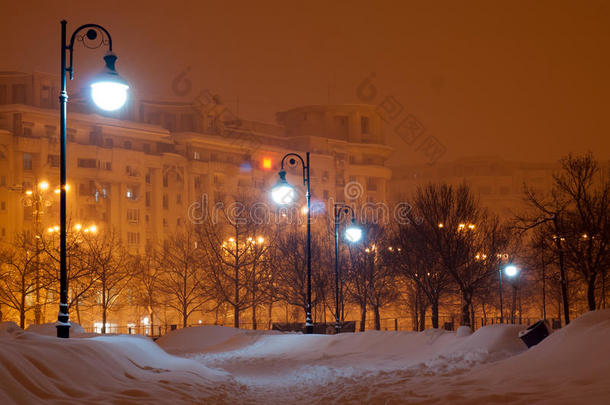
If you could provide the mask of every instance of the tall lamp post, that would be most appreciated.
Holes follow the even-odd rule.
[[[500,265],[499,278],[499,285],[500,305],[500,309],[501,313],[500,318],[500,323],[503,323],[503,310],[502,287],[502,277],[503,270],[502,272],[502,268]],[[504,267],[504,272],[507,276],[512,278],[513,277],[517,275],[519,270],[518,269],[515,265],[510,264]]]
[[[340,277],[339,274],[339,228],[341,223],[342,215],[346,215],[351,213],[351,222],[345,231],[345,238],[350,242],[354,243],[359,241],[362,237],[362,229],[358,226],[356,224],[354,212],[352,207],[342,203],[335,203],[334,208],[335,257],[335,302],[336,306],[335,311],[335,316],[336,320],[335,327],[335,333],[340,333],[341,323],[340,319],[339,290]]]
[[[118,75],[115,68],[116,56],[112,51],[112,42],[111,37],[107,30],[98,24],[84,24],[77,28],[72,34],[68,43],[66,29],[67,21],[61,20],[61,91],[59,96],[60,106],[60,300],[57,326],[57,337],[68,338],[70,325],[69,319],[67,273],[66,240],[66,220],[67,216],[66,201],[66,182],[67,174],[66,163],[67,141],[67,103],[68,99],[67,88],[67,73],[73,80],[73,54],[75,42],[81,42],[86,47],[92,49],[107,46],[109,51],[104,58],[105,67],[94,79],[91,85],[91,95],[94,102],[101,110],[113,111],[123,106],[127,99],[127,92],[128,86],[125,80]]]
[[[296,197],[295,189],[286,181],[286,172],[284,169],[284,164],[287,158],[290,166],[295,166],[299,160],[303,168],[303,185],[306,186],[306,204],[307,210],[306,214],[307,234],[306,250],[307,262],[307,292],[306,315],[306,323],[305,334],[313,334],[313,323],[311,313],[312,308],[311,301],[311,234],[310,179],[310,153],[306,151],[306,156],[305,161],[299,154],[293,153],[289,153],[284,156],[281,161],[278,181],[271,191],[272,199],[278,204],[283,205],[287,205],[293,202]]]

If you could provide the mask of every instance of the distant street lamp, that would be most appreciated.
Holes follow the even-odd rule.
[[[336,320],[335,327],[335,332],[340,334],[341,323],[340,319],[339,290],[340,277],[339,270],[339,229],[342,217],[342,214],[348,215],[351,211],[351,223],[345,230],[345,237],[349,242],[356,243],[362,238],[363,230],[356,224],[354,212],[352,207],[341,203],[334,204],[335,258],[335,302],[336,306],[335,311],[335,316]]]
[[[72,81],[74,71],[73,62],[73,54],[75,41],[83,43],[85,47],[94,49],[103,46],[108,46],[109,52],[104,58],[105,66],[101,73],[96,75],[91,85],[91,93],[94,103],[100,108],[107,111],[113,111],[123,106],[127,99],[128,86],[126,81],[118,75],[115,68],[116,56],[112,51],[112,39],[107,30],[98,24],[86,24],[79,27],[72,33],[69,43],[67,40],[66,29],[67,21],[61,20],[61,90],[59,98],[60,104],[60,239],[60,300],[57,326],[57,337],[68,338],[70,325],[69,319],[67,273],[66,240],[66,220],[67,216],[66,201],[66,182],[67,174],[66,163],[67,141],[67,81],[66,76],[68,72]]]
[[[281,161],[278,181],[271,191],[272,198],[278,205],[287,205],[292,203],[296,198],[296,190],[286,181],[286,172],[284,169],[284,161],[289,158],[288,162],[290,166],[295,166],[299,160],[303,168],[303,185],[306,186],[306,212],[307,234],[306,250],[307,260],[307,292],[306,315],[306,323],[305,334],[313,334],[313,323],[311,313],[312,309],[311,300],[311,227],[310,186],[310,153],[306,151],[306,159],[304,160],[299,154],[293,153],[286,154]]]

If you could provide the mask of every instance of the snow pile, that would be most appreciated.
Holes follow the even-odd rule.
[[[245,332],[239,329],[220,326],[199,326],[180,329],[158,338],[157,343],[169,353],[178,354],[183,354],[200,352],[204,351],[210,347],[223,342],[235,335]]]
[[[14,403],[35,404],[44,402],[97,403],[156,403],[197,402],[201,401],[219,403],[226,402],[227,391],[234,397],[239,394],[240,389],[229,375],[219,370],[212,370],[197,362],[169,355],[148,338],[128,335],[103,336],[94,338],[60,339],[23,331],[11,323],[2,323],[0,329],[0,404]]]
[[[155,343],[148,338],[126,335],[103,336],[64,340],[23,331],[12,323],[0,323],[0,403],[126,403],[133,404],[165,403],[260,404],[279,403],[316,404],[320,403],[375,404],[434,404],[443,403],[477,405],[506,403],[517,404],[606,404],[610,394],[610,309],[586,314],[529,350],[517,336],[522,327],[514,325],[493,325],[482,328],[471,334],[432,330],[421,332],[379,332],[351,333],[329,336],[242,330],[220,327],[195,327],[172,332]],[[169,355],[163,348],[183,356]]]
[[[35,333],[47,336],[57,336],[57,331],[56,324],[54,321],[53,323],[37,324],[30,325],[26,330],[26,331]],[[80,335],[85,333],[85,331],[79,324],[75,322],[71,322],[70,332],[70,336]]]

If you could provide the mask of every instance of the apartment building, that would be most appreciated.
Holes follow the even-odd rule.
[[[351,181],[359,184],[361,192],[354,196],[353,202],[386,202],[391,171],[385,164],[393,149],[385,144],[383,121],[372,106],[353,105],[301,107],[278,113],[276,123],[264,123],[237,119],[216,97],[204,92],[190,104],[132,98],[126,107],[115,113],[103,113],[90,104],[84,92],[73,91],[68,107],[68,215],[71,226],[114,228],[133,252],[144,252],[147,246],[162,239],[189,221],[189,205],[203,201],[204,195],[211,203],[244,194],[257,196],[268,202],[267,191],[276,181],[281,158],[288,152],[311,152],[311,186],[313,201],[346,201],[344,186]],[[59,168],[59,80],[55,76],[37,73],[2,72],[0,76],[0,237],[5,238],[35,226],[51,231],[59,222],[58,196]],[[298,187],[301,172],[296,168],[289,170],[289,180]]]

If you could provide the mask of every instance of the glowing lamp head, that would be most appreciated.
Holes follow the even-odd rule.
[[[283,169],[279,173],[280,178],[276,184],[271,191],[272,198],[274,202],[280,205],[287,205],[293,202],[296,198],[296,194],[295,190],[286,180],[286,173]]]
[[[352,224],[347,227],[345,231],[345,236],[346,240],[350,242],[355,243],[361,240],[363,233],[362,229],[358,226],[356,225],[354,221],[353,220]]]
[[[504,270],[506,275],[510,277],[513,277],[517,275],[519,271],[519,270],[516,266],[512,265],[507,265]]]
[[[107,111],[114,111],[122,107],[127,100],[127,91],[129,87],[126,81],[116,72],[115,65],[117,58],[114,53],[108,53],[104,58],[106,65],[102,72],[95,77],[91,85],[92,97],[95,104],[101,109]]]

